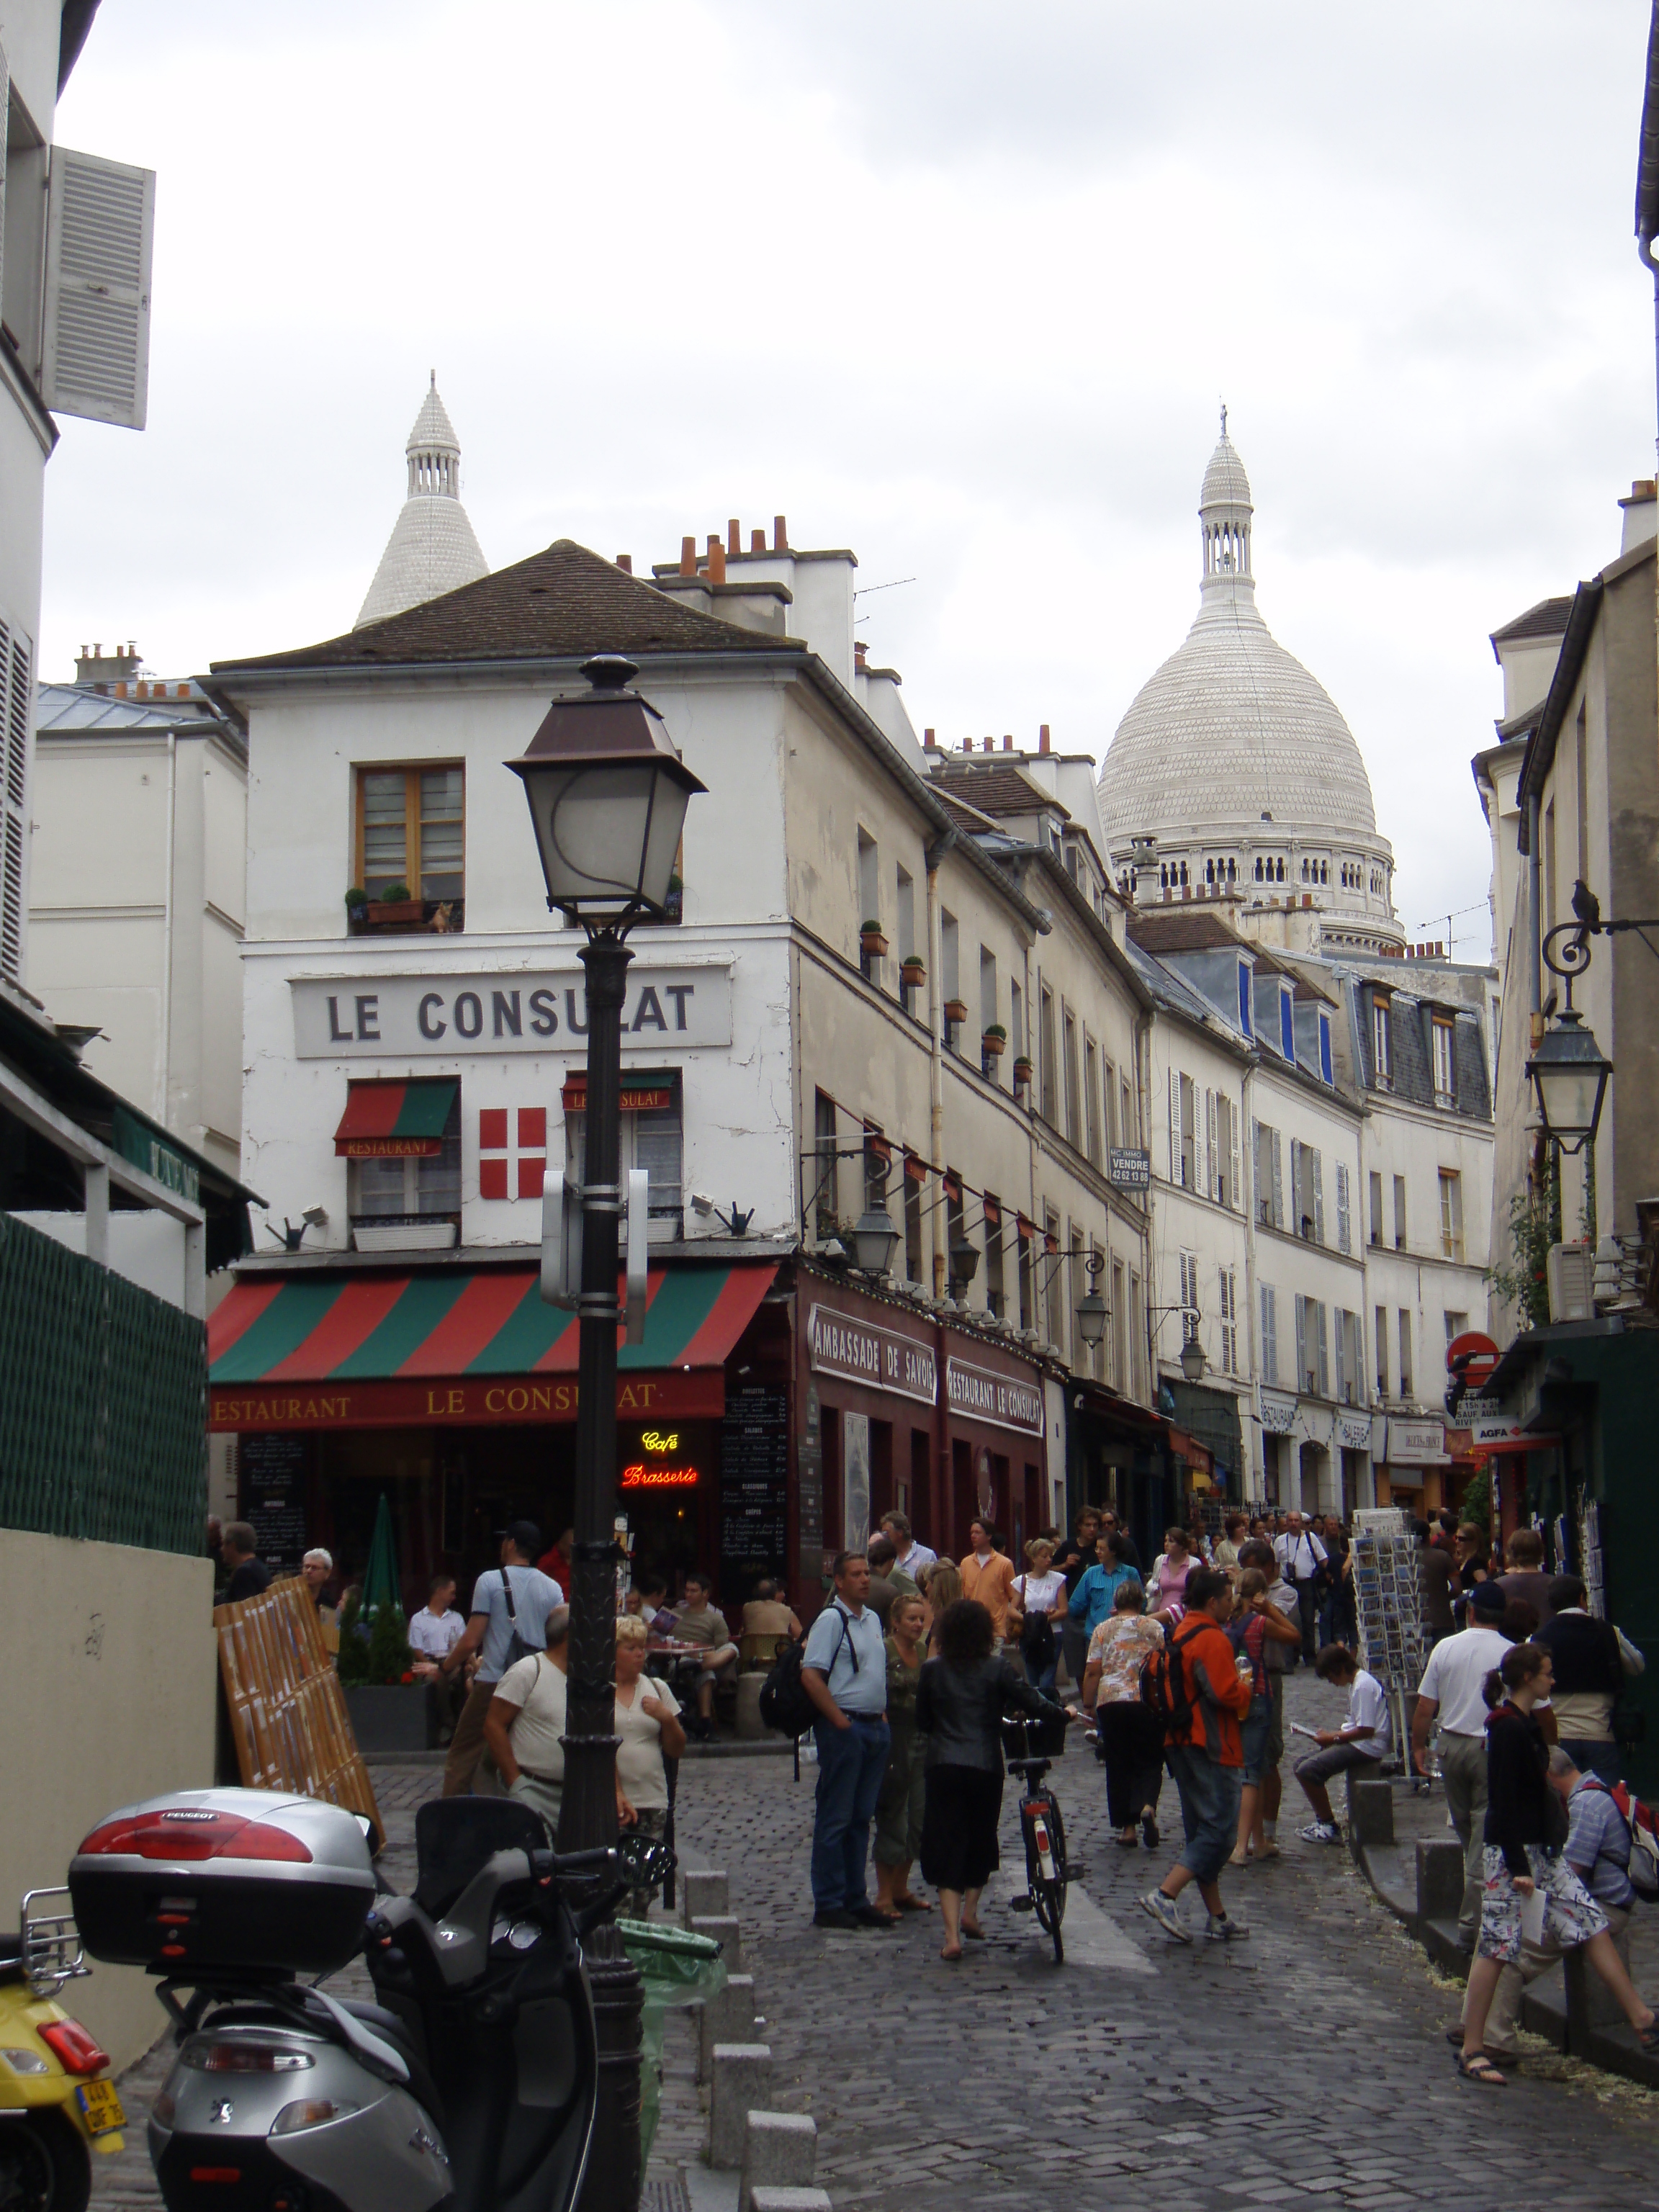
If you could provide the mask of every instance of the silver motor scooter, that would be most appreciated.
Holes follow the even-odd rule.
[[[416,1816],[418,1881],[412,1898],[377,1893],[366,1836],[355,1816],[313,1801],[225,1790],[178,1794],[115,1815],[87,1839],[69,1873],[84,1942],[94,1956],[148,1966],[174,2026],[179,2052],[149,2118],[150,2156],[169,2212],[568,2212],[579,2193],[592,2134],[598,2083],[594,2025],[580,1938],[629,1884],[662,1880],[672,1861],[663,1846],[644,1842],[558,1858],[539,1816],[512,1799],[459,1797],[424,1805]],[[367,1959],[377,2002],[337,1998],[317,1984],[357,1955]],[[612,1875],[578,1921],[561,1895],[562,1874]]]

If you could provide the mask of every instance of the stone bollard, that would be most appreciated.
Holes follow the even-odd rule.
[[[761,1741],[770,1733],[761,1717],[760,1698],[766,1679],[764,1674],[753,1671],[738,1675],[736,1686],[735,1733],[739,1741]]]
[[[770,2091],[772,2053],[769,2045],[744,2042],[719,2042],[713,2048],[708,2162],[715,2168],[738,2169],[743,2157],[748,2114],[752,2109],[766,2107]]]
[[[682,1899],[682,1918],[689,1924],[693,1916],[723,1916],[730,1911],[728,1875],[724,1870],[681,1870],[678,1876]]]
[[[1416,1846],[1417,1921],[1420,1923],[1432,1920],[1455,1922],[1461,1911],[1465,1877],[1464,1848],[1458,1841],[1419,1838]]]
[[[808,2116],[752,2110],[748,2113],[742,2161],[738,2212],[750,2212],[753,2191],[779,2188],[793,2190],[811,2187],[814,2179],[817,2133],[816,2121]]]
[[[700,1912],[689,1917],[687,1925],[691,1932],[714,1938],[721,1943],[721,1958],[729,1974],[744,1970],[740,1924],[737,1917],[729,1914],[714,1915]]]
[[[780,2186],[757,2187],[750,2198],[749,2212],[832,2212],[831,2200],[826,2191],[816,2186]]]
[[[713,2048],[716,2043],[748,2041],[755,2028],[754,1984],[752,1975],[729,1975],[722,1989],[698,2006],[698,2045],[697,2082],[706,2085],[711,2077]]]
[[[1380,1778],[1358,1778],[1352,1771],[1346,1780],[1351,1844],[1356,1851],[1365,1846],[1391,1846],[1395,1844],[1394,1796],[1391,1783]]]

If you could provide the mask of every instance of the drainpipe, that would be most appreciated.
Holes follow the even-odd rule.
[[[1140,1133],[1149,1157],[1149,1178],[1142,1234],[1143,1267],[1142,1273],[1148,1317],[1155,1298],[1152,1236],[1153,1210],[1150,1174],[1150,1094],[1153,1011],[1148,1007],[1137,1015],[1134,1028],[1135,1055],[1135,1083]],[[1149,1316],[1147,1352],[1150,1402],[1156,1410],[1155,1364]]]
[[[938,878],[942,860],[957,841],[957,831],[951,827],[926,849],[926,923],[927,944],[928,1018],[930,1034],[930,1147],[932,1158],[943,1168],[945,1158],[944,1133],[941,993],[942,935]],[[945,1242],[945,1209],[942,1198],[932,1212],[933,1295],[937,1299],[945,1297],[948,1285]]]
[[[1539,842],[1540,832],[1538,799],[1534,792],[1528,799],[1528,934],[1530,1043],[1534,1049],[1542,1037],[1542,988],[1540,885],[1541,877]]]

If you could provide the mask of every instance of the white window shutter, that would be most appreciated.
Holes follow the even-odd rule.
[[[1328,1345],[1328,1309],[1323,1301],[1316,1302],[1316,1322],[1318,1394],[1323,1399],[1330,1396]]]
[[[27,778],[32,684],[31,649],[28,639],[0,621],[0,976],[15,984],[21,981],[24,945],[24,880],[27,845]]]
[[[1346,1310],[1339,1309],[1335,1313],[1333,1334],[1333,1347],[1334,1374],[1334,1395],[1339,1404],[1345,1401],[1345,1386],[1347,1365],[1346,1340],[1348,1320]]]
[[[1352,1253],[1352,1237],[1349,1170],[1346,1163],[1338,1162],[1336,1165],[1336,1189],[1339,1248],[1342,1254],[1348,1255]]]
[[[1178,1071],[1172,1066],[1170,1070],[1170,1178],[1172,1187],[1178,1187],[1182,1182],[1182,1145],[1180,1078]]]
[[[1271,1131],[1273,1208],[1273,1224],[1282,1229],[1285,1222],[1283,1184],[1283,1157],[1281,1134],[1277,1129]]]
[[[1239,1211],[1242,1194],[1240,1188],[1240,1114],[1235,1106],[1230,1112],[1231,1161],[1230,1201],[1233,1211]]]
[[[142,429],[146,420],[155,173],[57,146],[51,155],[42,375],[43,398],[54,411]]]
[[[1261,1318],[1261,1380],[1273,1387],[1278,1383],[1276,1324],[1276,1297],[1273,1286],[1263,1284],[1260,1287]]]
[[[1216,1195],[1218,1165],[1216,1097],[1214,1091],[1206,1091],[1205,1097],[1206,1144],[1206,1171],[1202,1184],[1206,1196],[1213,1199]]]
[[[1315,1243],[1322,1247],[1325,1243],[1325,1229],[1322,1182],[1322,1154],[1316,1149],[1311,1151],[1312,1207]]]

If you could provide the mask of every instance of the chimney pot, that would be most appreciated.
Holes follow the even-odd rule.
[[[726,552],[718,533],[709,533],[708,539],[707,570],[708,581],[711,586],[724,584],[726,580]]]
[[[128,689],[126,682],[123,680],[117,683],[115,690],[115,696],[119,698],[126,698]]]
[[[679,571],[682,576],[695,577],[697,573],[697,560],[695,538],[690,535],[683,537]]]
[[[867,647],[866,641],[854,641],[854,648],[855,668],[860,671],[866,669]]]
[[[1039,752],[1044,754],[1050,750],[1050,732],[1048,724],[1040,725],[1039,736]]]
[[[102,647],[100,642],[94,642],[93,651],[94,658],[102,659]]]
[[[1003,744],[1004,751],[1011,751],[1013,748],[1013,741],[1012,734],[1005,734]]]
[[[742,552],[740,520],[735,517],[728,520],[727,531],[727,557],[735,557]]]
[[[974,749],[974,739],[969,737],[963,740],[963,749],[965,753],[971,753]]]
[[[176,687],[176,696],[182,700],[190,696],[190,684],[186,682],[180,682]]]
[[[767,550],[766,538],[764,528],[753,528],[750,533],[750,554],[763,554]]]
[[[621,553],[617,556],[615,564],[622,572],[629,575],[633,574],[631,554]]]
[[[782,551],[789,550],[787,531],[787,522],[784,515],[777,514],[774,521],[774,539],[773,550]]]
[[[924,729],[924,748],[933,750],[937,749],[936,732],[932,726]]]

